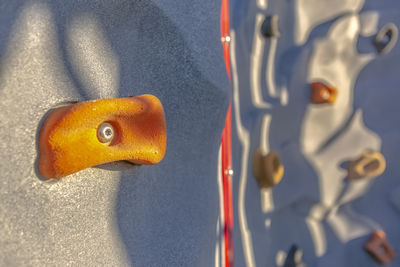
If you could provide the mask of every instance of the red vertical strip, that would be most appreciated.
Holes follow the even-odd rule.
[[[224,215],[224,223],[225,257],[225,267],[233,267],[233,240],[232,236],[233,228],[232,194],[232,177],[231,146],[231,105],[228,110],[225,123],[225,127],[222,134],[221,147],[222,153],[221,158],[222,162],[222,175]],[[229,0],[222,0],[221,7],[220,25],[221,37],[226,68],[229,79],[231,79],[230,62],[230,43],[231,39],[229,34],[230,29],[229,22]]]
[[[224,228],[225,252],[225,266],[229,267],[233,267],[233,240],[232,236],[233,230],[233,221],[232,198],[232,173],[229,173],[229,170],[232,170],[231,159],[231,107],[229,107],[228,112],[226,118],[225,127],[222,136],[222,153],[221,157],[222,161],[222,178],[224,206],[224,219],[225,223]]]
[[[228,72],[229,79],[231,78],[230,63],[230,49],[229,42],[230,40],[229,33],[230,35],[229,17],[229,0],[222,0],[221,6],[220,25],[221,37],[223,48],[224,57],[226,66],[227,74]],[[226,37],[229,37],[229,41],[225,41]]]

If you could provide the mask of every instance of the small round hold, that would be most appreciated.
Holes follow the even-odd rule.
[[[336,88],[330,87],[326,84],[322,82],[312,82],[311,85],[311,103],[316,104],[333,104],[335,103],[338,91]]]
[[[284,172],[284,168],[281,162],[279,154],[277,152],[271,151],[267,154],[262,153],[261,149],[256,149],[253,156],[253,173],[258,183],[260,188],[270,188],[274,186],[280,182],[283,176]]]
[[[295,244],[293,244],[290,248],[287,254],[285,262],[283,265],[284,266],[294,266],[298,267],[302,266],[306,266],[303,260],[303,251]]]
[[[113,126],[109,123],[108,122],[104,122],[98,126],[97,135],[99,141],[103,143],[107,143],[111,142],[114,137],[115,134]]]
[[[386,161],[384,157],[380,152],[369,150],[365,150],[358,159],[350,161],[348,165],[348,178],[351,180],[356,180],[369,178],[373,178],[381,175],[384,171],[386,167]]]
[[[395,45],[397,41],[398,37],[398,30],[395,24],[391,23],[388,23],[382,27],[376,35],[374,40],[373,43],[378,53],[383,55],[391,51]]]
[[[280,33],[278,25],[279,23],[279,16],[277,15],[269,15],[271,16],[267,16],[261,26],[261,32],[265,37],[269,38],[273,37],[278,38],[280,37]]]

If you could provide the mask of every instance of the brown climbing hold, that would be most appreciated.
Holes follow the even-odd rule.
[[[384,157],[381,153],[370,150],[365,150],[358,159],[351,161],[348,165],[348,178],[351,180],[356,180],[364,178],[372,178],[381,175],[384,171],[386,167],[386,162]]]
[[[257,149],[253,156],[253,171],[254,175],[258,182],[260,188],[269,188],[279,183],[283,176],[284,172],[284,168],[280,160],[279,153],[272,151],[265,155],[262,153],[260,149]]]
[[[369,241],[364,245],[364,249],[376,259],[379,263],[383,264],[387,264],[391,262],[395,257],[396,256],[394,251],[390,246],[386,238],[386,235],[384,231],[380,230],[374,232],[371,236]]]
[[[335,103],[337,95],[337,89],[335,88],[330,87],[325,84],[321,82],[315,82],[311,83],[311,102],[314,104],[325,104],[327,103],[331,104]]]

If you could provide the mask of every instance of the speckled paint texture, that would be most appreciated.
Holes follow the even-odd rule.
[[[217,178],[218,152],[223,125],[230,97],[229,85],[223,61],[219,28],[220,3],[216,1],[116,1],[7,1],[0,3],[0,120],[0,149],[4,158],[0,161],[0,265],[6,266],[210,266],[214,264],[217,218],[220,211]],[[122,162],[90,168],[52,182],[42,180],[36,170],[38,129],[49,110],[62,104],[100,98],[136,96],[143,94],[153,94],[161,100],[165,109],[168,139],[166,156],[160,164],[153,166],[135,166]]]

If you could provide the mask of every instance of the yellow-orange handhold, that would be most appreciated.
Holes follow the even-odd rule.
[[[51,112],[45,120],[39,134],[39,144],[40,154],[38,166],[40,174],[46,178],[59,178],[79,171],[86,168],[105,163],[122,160],[126,160],[138,164],[156,164],[163,159],[166,149],[166,125],[164,112],[161,102],[153,95],[142,95],[136,97],[109,99],[103,99],[83,102],[58,108]]]

